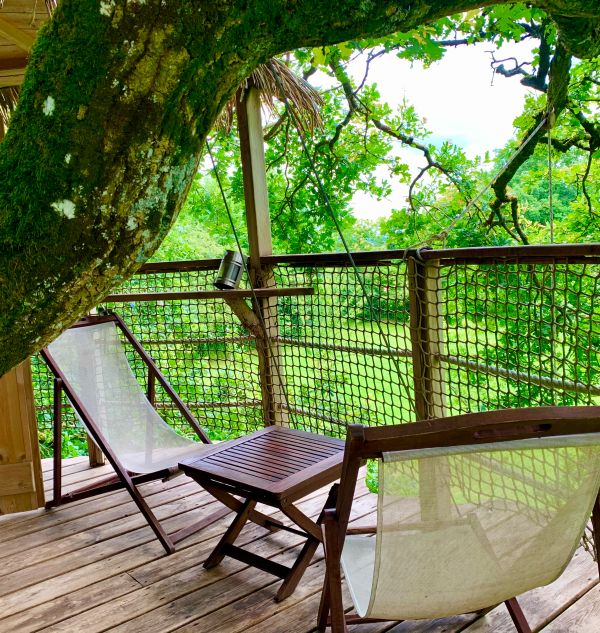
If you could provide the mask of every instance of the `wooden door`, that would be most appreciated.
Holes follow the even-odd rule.
[[[34,509],[44,505],[43,488],[32,387],[30,361],[29,359],[0,378],[0,515]]]

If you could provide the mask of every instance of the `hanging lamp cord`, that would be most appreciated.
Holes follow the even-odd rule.
[[[272,62],[267,62],[280,92],[280,98],[284,104],[286,112],[291,118],[298,134],[303,152],[309,164],[322,200],[333,222],[342,243],[355,277],[367,302],[371,314],[376,314],[372,299],[367,290],[364,278],[357,266],[341,227],[340,223],[334,211],[328,194],[320,177],[306,143],[301,126],[296,114],[289,104],[278,70]],[[411,398],[412,391],[407,383],[404,375],[401,371],[398,359],[393,355],[389,356],[395,367],[399,381],[405,390],[405,396]],[[384,329],[380,320],[376,319],[378,331],[384,343],[385,349],[390,353],[392,349],[388,334]],[[405,251],[404,260],[409,252]]]
[[[297,427],[297,419],[294,417],[295,413],[291,408],[288,394],[286,384],[283,379],[278,356],[274,351],[263,314],[259,307],[260,306],[248,267],[246,259],[243,255],[240,239],[235,224],[216,165],[211,149],[207,140],[205,143],[212,167],[222,198],[233,234],[238,252],[241,256],[244,271],[246,274],[252,295],[254,304],[257,308],[256,312],[267,347],[269,357],[276,373],[285,402],[285,408],[291,419],[294,427]]]
[[[553,193],[553,173],[552,150],[552,114],[549,110],[546,117],[547,123],[547,140],[548,160],[547,158],[548,166],[548,198],[549,212],[550,234],[550,243],[554,243],[555,239],[554,224]]]

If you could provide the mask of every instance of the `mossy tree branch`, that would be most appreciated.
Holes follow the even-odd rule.
[[[538,127],[545,118],[549,128],[567,105],[568,88],[570,75],[571,58],[563,43],[559,39],[549,70],[550,81],[548,85],[546,109],[535,116],[531,125],[524,135],[519,154],[512,160],[510,164],[494,182],[492,186],[495,197],[491,204],[491,214],[488,220],[488,225],[492,226],[496,224],[502,226],[513,239],[518,236],[519,241],[525,244],[529,242],[520,222],[518,200],[514,195],[510,194],[508,188],[512,179],[523,164],[533,155],[536,145],[545,134],[545,127]],[[502,209],[505,205],[509,206],[513,230],[508,230],[508,224],[502,216]]]
[[[442,16],[494,3],[490,0],[340,0],[336,3],[317,0],[64,0],[40,35],[32,53],[20,101],[0,151],[0,375],[45,344],[98,301],[154,251],[177,215],[194,175],[206,134],[240,82],[258,65],[278,53],[301,46],[312,46],[406,30]],[[598,54],[600,7],[597,0],[535,0],[541,7],[550,9],[570,50],[584,58]]]

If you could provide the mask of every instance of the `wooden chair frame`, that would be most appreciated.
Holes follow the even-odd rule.
[[[326,557],[326,572],[316,628],[321,632],[330,624],[333,633],[348,632],[348,625],[376,621],[344,613],[341,586],[341,555],[346,534],[375,533],[375,528],[347,529],[359,470],[367,459],[381,459],[384,452],[456,446],[600,432],[600,407],[541,407],[539,408],[515,409],[469,414],[422,422],[385,427],[367,428],[360,425],[349,425],[340,484],[335,484],[324,512],[323,528]],[[505,602],[518,633],[531,633],[530,627],[515,597]],[[596,552],[600,552],[600,491],[593,507],[592,522]],[[600,574],[600,559],[597,566]]]
[[[176,464],[170,468],[144,474],[136,474],[127,470],[113,451],[99,428],[80,400],[48,348],[44,348],[40,353],[54,376],[53,428],[54,432],[53,449],[53,498],[45,504],[48,508],[123,488],[127,490],[168,554],[173,553],[176,543],[207,526],[231,512],[229,508],[222,508],[201,520],[168,536],[138,489],[139,484],[158,479],[166,479],[180,472]],[[66,494],[62,494],[61,476],[62,472],[62,395],[63,391],[85,424],[87,431],[115,471],[114,475],[105,478],[91,485],[85,486]],[[114,313],[108,313],[100,316],[90,316],[83,318],[71,327],[77,328],[111,322],[118,327],[148,368],[147,398],[154,407],[155,381],[159,382],[203,444],[210,444],[210,440],[189,409],[170,385],[155,363],[120,317]]]

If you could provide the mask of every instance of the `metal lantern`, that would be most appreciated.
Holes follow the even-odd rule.
[[[222,260],[218,271],[218,275],[214,283],[217,288],[223,290],[234,289],[238,286],[244,270],[247,258],[237,251],[227,250]]]

